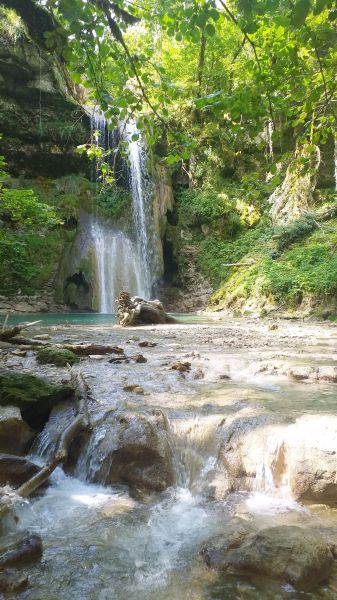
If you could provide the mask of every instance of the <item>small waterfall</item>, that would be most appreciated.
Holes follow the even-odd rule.
[[[106,160],[113,168],[113,157],[118,144],[118,140],[122,137],[127,144],[129,165],[128,170],[129,185],[132,196],[132,227],[133,231],[131,236],[102,221],[98,216],[91,218],[90,235],[96,258],[99,293],[99,310],[103,313],[114,313],[116,300],[120,291],[124,290],[147,299],[151,297],[154,284],[160,272],[160,261],[157,256],[160,251],[160,237],[154,224],[152,188],[147,168],[146,148],[134,121],[128,123],[111,132],[103,112],[94,110],[90,113],[91,121],[92,141],[98,148],[102,148],[105,153],[111,151]],[[99,163],[95,160],[95,170],[92,178],[98,180]]]

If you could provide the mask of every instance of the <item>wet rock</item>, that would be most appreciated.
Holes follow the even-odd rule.
[[[295,526],[280,526],[261,530],[257,533],[249,535],[243,530],[236,535],[235,531],[224,543],[221,548],[221,544],[213,550],[204,551],[206,558],[210,564],[229,572],[251,577],[257,576],[281,581],[301,589],[312,590],[329,577],[333,566],[333,555],[328,545],[318,532]]]
[[[0,592],[7,593],[15,593],[20,592],[26,590],[29,584],[29,581],[27,576],[13,570],[6,570],[0,573]]]
[[[153,347],[157,346],[157,343],[151,341],[147,341],[145,340],[138,343],[139,347]]]
[[[217,498],[224,498],[229,492],[245,490],[250,491],[254,488],[257,475],[268,455],[268,442],[275,434],[282,418],[265,412],[260,409],[255,409],[248,407],[241,410],[232,417],[228,417],[224,419],[219,430],[219,434],[222,439],[219,455],[219,461],[222,468],[214,481],[214,493]],[[282,453],[275,462],[275,472],[279,473],[282,463]]]
[[[19,487],[37,473],[38,473],[41,468],[25,458],[9,454],[0,454],[0,485],[2,486],[9,485],[15,489]]]
[[[91,354],[93,355],[89,355],[88,358],[92,360],[101,361],[105,360],[106,357],[103,355],[97,354],[99,355]]]
[[[23,350],[17,349],[11,352],[11,354],[15,355],[13,356],[25,357],[27,354],[27,350]]]
[[[34,437],[35,433],[28,424],[23,421],[19,408],[14,406],[0,406],[0,452],[11,453],[21,455],[27,451]]]
[[[289,426],[285,448],[286,454],[287,468],[292,496],[297,499],[320,503],[333,504],[337,502],[337,417],[333,415],[307,415],[299,418],[293,425]]]
[[[0,370],[0,406],[12,405],[19,408],[23,419],[33,428],[41,428],[48,419],[51,409],[56,405],[63,400],[72,398],[74,393],[73,389],[69,386],[65,385],[56,385],[38,377],[24,373],[15,372],[8,370]],[[8,448],[7,452],[11,452]]]
[[[229,550],[239,547],[246,539],[250,535],[254,532],[252,525],[248,522],[241,518],[236,517],[230,520],[226,525],[225,533],[214,538],[207,543],[202,550],[201,553],[206,563],[209,567],[218,569],[227,567],[227,555]]]
[[[136,355],[129,357],[137,363],[146,363],[147,361],[147,359],[141,354],[136,354]]]
[[[140,386],[137,384],[130,384],[123,387],[124,392],[125,391],[134,393],[139,394],[144,394],[144,389]]]
[[[316,378],[316,372],[317,370],[312,367],[308,366],[297,366],[299,367],[294,367],[289,370],[287,374],[289,378],[299,381],[309,380],[311,377],[311,379]]]
[[[43,341],[46,341],[51,339],[51,336],[47,334],[37,334],[39,335],[34,335],[32,339]]]
[[[321,366],[316,368],[307,366],[297,366],[289,369],[286,373],[290,379],[294,379],[298,381],[330,383],[337,383],[337,367],[331,366]]]
[[[193,379],[197,380],[201,379],[205,377],[205,372],[200,368],[197,368],[193,374]]]
[[[0,567],[1,569],[9,567],[17,567],[38,561],[41,559],[43,551],[42,541],[39,535],[33,534],[20,534],[11,542],[0,547]]]
[[[213,481],[214,493],[217,498],[222,498],[232,491],[259,489],[263,491],[268,486],[273,488],[275,493],[283,486],[288,484],[289,492],[295,499],[319,503],[332,504],[337,503],[337,417],[333,415],[304,415],[291,424],[280,417],[266,413],[257,414],[250,408],[239,411],[234,417],[225,417],[219,433],[222,437],[219,460],[222,467]]]
[[[173,370],[175,370],[181,373],[184,373],[190,371],[191,367],[191,363],[189,362],[181,362],[179,361],[175,363],[171,366],[172,371]]]
[[[69,350],[57,348],[49,347],[47,348],[43,348],[38,351],[36,355],[36,359],[39,364],[50,364],[61,367],[64,367],[68,365],[72,365],[79,362],[79,358],[76,354]]]
[[[80,457],[76,468],[78,473],[85,474],[86,479],[93,482],[111,485],[120,483],[129,485],[134,489],[147,492],[159,492],[164,490],[173,483],[173,477],[172,456],[167,428],[167,421],[160,411],[154,414],[123,413],[123,414],[108,413],[102,422],[94,426],[93,432]]]

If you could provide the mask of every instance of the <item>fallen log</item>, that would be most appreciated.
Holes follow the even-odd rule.
[[[257,261],[248,261],[250,262],[242,263],[243,262],[237,263],[223,263],[222,266],[227,267],[236,267],[251,266],[257,263],[255,262]]]
[[[124,354],[124,350],[117,346],[106,345],[94,344],[54,344],[54,347],[59,347],[63,349],[69,350],[79,356],[99,355],[112,354],[116,354],[120,355]]]
[[[4,324],[0,332],[0,341],[8,341],[10,340],[21,333],[21,331],[35,325],[40,322],[42,320],[38,320],[33,322],[20,324],[13,327],[8,327]]]
[[[118,323],[123,326],[131,326],[157,324],[177,323],[178,321],[173,317],[165,312],[160,300],[147,301],[136,296],[132,297],[128,292],[121,292],[118,298],[117,303]]]
[[[14,502],[19,497],[24,498],[29,496],[40,487],[50,476],[57,467],[67,460],[68,456],[68,449],[73,439],[82,431],[89,428],[88,401],[88,391],[87,386],[81,373],[77,373],[70,369],[71,373],[71,383],[75,391],[75,399],[78,404],[78,410],[76,416],[61,434],[55,456],[37,473],[19,487],[15,492],[6,490],[2,504],[0,504],[0,518],[6,515],[12,507]]]

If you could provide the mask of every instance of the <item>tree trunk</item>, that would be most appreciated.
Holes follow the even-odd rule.
[[[162,305],[159,300],[150,301],[146,301],[138,297],[132,297],[126,292],[121,292],[118,299],[117,306],[119,324],[123,326],[129,326],[144,325],[157,324],[178,323],[176,319],[165,312]]]

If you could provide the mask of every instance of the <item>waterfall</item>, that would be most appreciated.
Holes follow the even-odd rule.
[[[143,287],[141,271],[141,264],[137,255],[137,250],[134,243],[122,232],[113,229],[102,222],[99,218],[95,218],[91,224],[91,233],[96,255],[97,265],[97,275],[99,287],[99,292],[100,312],[105,313],[111,313],[115,312],[115,301],[122,290],[127,290],[134,295],[143,295]]]
[[[119,293],[123,290],[150,300],[155,281],[160,273],[160,262],[157,257],[160,246],[160,238],[154,223],[152,187],[147,168],[147,158],[145,144],[137,129],[135,122],[124,123],[113,131],[109,130],[107,121],[103,113],[96,110],[90,112],[91,122],[92,142],[98,147],[111,152],[106,161],[112,163],[111,157],[116,149],[120,137],[126,142],[128,159],[128,182],[132,197],[132,233],[127,234],[108,223],[104,223],[98,215],[91,218],[90,236],[96,259],[97,277],[99,292],[99,310],[103,313],[115,313],[115,302]],[[98,172],[99,166],[96,160],[93,179],[98,179]]]
[[[137,249],[142,266],[143,294],[146,299],[150,299],[155,277],[154,263],[156,243],[153,221],[152,202],[152,192],[146,167],[147,159],[145,146],[141,136],[138,131],[135,122],[132,121],[125,126],[125,138],[128,144],[128,154],[130,166],[129,171],[130,186],[133,202],[133,222]]]

